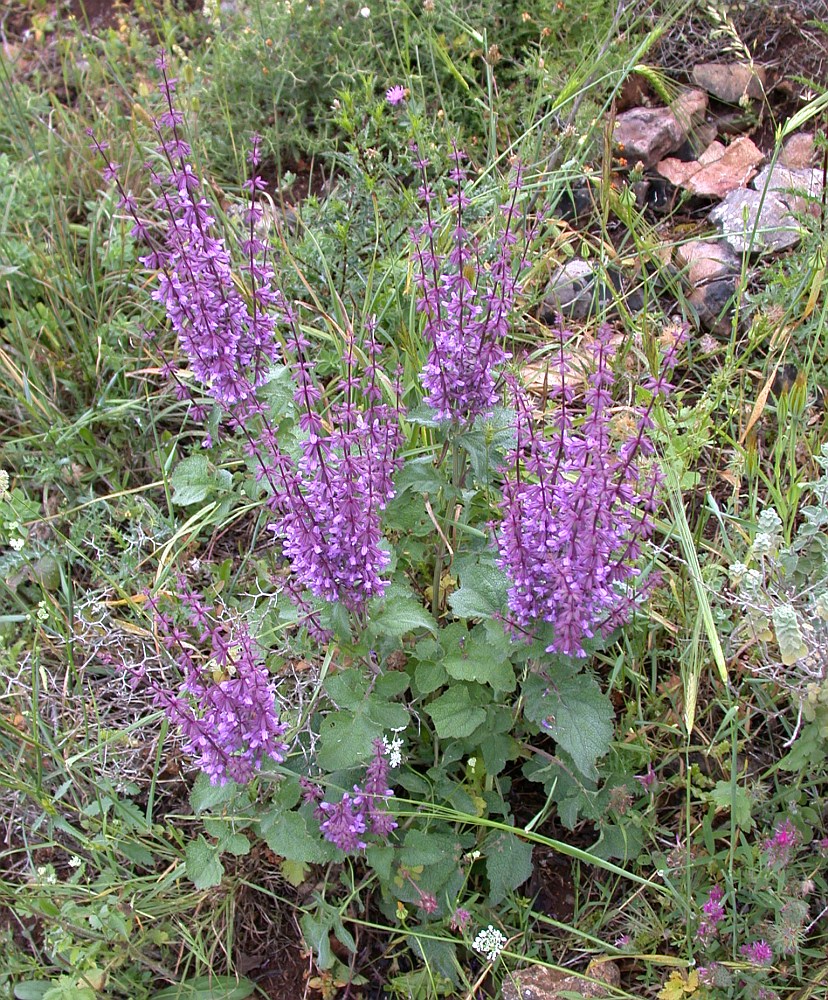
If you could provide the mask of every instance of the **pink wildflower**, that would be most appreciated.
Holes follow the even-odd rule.
[[[707,901],[702,906],[704,915],[699,925],[698,937],[704,944],[716,935],[718,925],[724,917],[725,913],[724,908],[721,902],[724,896],[724,890],[719,886],[715,886],[710,890]]]
[[[751,964],[764,967],[771,966],[773,959],[773,951],[769,944],[761,939],[749,944],[741,947],[740,952]]]
[[[393,86],[386,91],[386,100],[390,105],[395,106],[405,101],[408,95],[407,89],[403,86],[398,84]]]
[[[766,856],[768,867],[785,867],[790,863],[793,853],[800,843],[800,835],[790,820],[786,820],[776,826],[773,837],[766,839],[762,845]]]

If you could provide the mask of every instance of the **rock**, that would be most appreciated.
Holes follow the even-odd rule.
[[[771,251],[780,251],[796,244],[800,237],[800,229],[787,204],[774,192],[764,193],[748,189],[739,189],[730,192],[709,214],[710,220],[717,224],[725,241],[736,253]]]
[[[551,215],[577,226],[591,218],[595,210],[595,196],[589,181],[583,181],[575,184],[562,192],[557,203],[551,211]]]
[[[778,165],[769,166],[762,170],[754,179],[752,185],[757,191],[773,192],[793,213],[803,213],[811,209],[818,215],[821,207],[813,201],[807,201],[806,195],[813,199],[819,199],[822,193],[823,185],[822,171],[818,169],[793,169]]]
[[[811,168],[815,165],[817,154],[814,135],[810,133],[794,133],[785,143],[778,161],[779,165],[794,170]]]
[[[551,275],[540,311],[541,320],[548,323],[554,322],[558,313],[568,319],[583,320],[604,310],[609,306],[613,298],[610,286],[599,277],[595,265],[583,259],[576,258],[558,267]]]
[[[725,244],[717,240],[694,240],[679,247],[676,253],[676,263],[683,268],[685,281],[691,286],[697,286],[703,283],[738,274],[740,270],[740,257]]]
[[[724,336],[731,332],[736,302],[736,294],[739,281],[737,275],[708,282],[692,289],[688,296],[687,301],[696,314],[700,328],[709,332]]]
[[[683,279],[690,289],[687,301],[696,313],[700,327],[705,330],[725,336],[731,331],[733,314],[740,277],[740,258],[722,241],[694,240],[680,247],[676,254],[677,263],[684,268]]]
[[[610,961],[590,963],[586,973],[587,979],[562,971],[539,965],[516,971],[502,986],[502,1000],[564,1000],[564,996],[574,996],[588,998],[607,997],[609,992],[607,986],[618,986],[620,982],[620,971],[616,963]]]
[[[751,66],[740,63],[704,63],[694,66],[692,73],[692,80],[696,85],[723,102],[731,104],[739,104],[745,96],[752,99],[761,99],[764,95],[764,86],[766,79],[765,68],[757,65]]]
[[[684,188],[695,196],[723,198],[729,191],[745,186],[756,172],[756,167],[765,157],[749,138],[742,137],[735,140],[727,147],[717,141],[712,142],[696,161],[687,163],[675,158],[664,159],[657,166],[658,172],[676,186]]]
[[[687,91],[676,99],[669,108],[638,108],[619,114],[616,119],[614,137],[631,167],[640,162],[647,169],[683,144],[694,126],[703,116],[707,103],[706,95],[699,91]]]

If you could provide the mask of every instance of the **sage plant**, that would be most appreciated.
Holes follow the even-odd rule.
[[[450,155],[453,165],[447,177],[456,187],[447,200],[452,214],[451,247],[447,255],[437,251],[439,225],[433,208],[437,196],[428,176],[429,162],[414,145],[412,149],[422,182],[417,194],[423,209],[423,222],[411,233],[416,266],[417,310],[425,316],[424,334],[430,350],[421,377],[427,404],[434,409],[438,421],[450,421],[461,427],[491,413],[499,396],[500,367],[511,356],[506,347],[511,312],[521,286],[520,277],[526,267],[526,249],[534,232],[524,231],[523,252],[516,255],[518,205],[523,173],[519,163],[510,182],[511,197],[501,208],[503,219],[492,253],[488,256],[479,238],[470,230],[467,215],[471,202],[466,190],[465,154],[455,147]]]
[[[495,527],[500,566],[510,578],[508,601],[512,631],[522,635],[544,621],[554,626],[554,638],[546,651],[584,658],[584,640],[606,635],[628,621],[635,607],[651,589],[654,577],[642,582],[637,564],[644,541],[652,534],[661,477],[650,436],[652,403],[634,408],[622,420],[613,420],[614,351],[608,326],[597,332],[579,414],[571,360],[560,346],[557,377],[550,380],[548,396],[552,404],[551,431],[547,434],[540,415],[533,413],[527,395],[512,381],[516,413],[517,444],[508,457],[501,505],[502,519]],[[671,388],[665,377],[674,363],[674,349],[663,363],[662,374],[646,383],[652,402]]]

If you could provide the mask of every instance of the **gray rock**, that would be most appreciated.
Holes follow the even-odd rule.
[[[539,313],[541,320],[548,323],[554,322],[558,315],[575,320],[584,320],[607,309],[613,300],[612,289],[598,274],[597,265],[580,258],[576,258],[557,268],[551,275]]]
[[[747,189],[732,190],[709,214],[710,220],[717,224],[724,240],[736,253],[778,251],[794,246],[800,239],[800,229],[787,204],[774,192],[763,192]]]
[[[741,267],[740,257],[721,240],[694,240],[680,247],[676,253],[676,261],[683,269],[683,280],[690,290],[687,301],[696,314],[699,325],[704,330],[726,336],[731,330]]]
[[[696,65],[692,72],[693,83],[725,103],[739,104],[743,98],[760,99],[764,96],[764,88],[766,73],[765,68],[757,65],[752,66],[741,63],[706,63]]]
[[[793,213],[805,213],[811,205],[818,213],[820,207],[815,205],[813,199],[819,199],[822,193],[823,185],[822,169],[794,169],[777,164],[765,168],[753,178],[752,185],[757,191],[773,192]],[[810,202],[805,196],[810,196]]]

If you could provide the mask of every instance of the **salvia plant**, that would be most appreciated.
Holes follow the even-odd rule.
[[[156,146],[145,170],[155,198],[148,212],[122,183],[120,167],[93,136],[92,146],[108,160],[103,176],[116,184],[159,302],[178,341],[178,354],[164,366],[178,398],[190,400],[190,417],[208,424],[205,447],[242,446],[249,460],[248,494],[261,498],[281,565],[254,618],[328,653],[311,702],[298,709],[275,690],[266,629],[199,593],[183,576],[171,592],[146,595],[155,633],[181,678],[173,690],[124,663],[136,683],[148,683],[206,777],[192,791],[195,811],[237,812],[236,830],[250,827],[292,868],[359,856],[353,878],[378,881],[382,913],[410,930],[415,951],[451,982],[459,978],[458,943],[495,963],[507,940],[491,910],[531,874],[531,844],[514,832],[508,766],[523,757],[526,777],[542,783],[568,826],[582,813],[604,821],[608,791],[601,789],[597,762],[610,751],[612,706],[584,664],[631,617],[654,584],[645,564],[662,482],[650,432],[683,336],[674,332],[655,373],[633,387],[623,408],[613,402],[620,359],[607,328],[576,361],[561,329],[543,407],[523,388],[512,330],[542,216],[525,214],[523,167],[516,161],[493,227],[477,205],[468,157],[452,145],[447,178],[435,178],[417,142],[410,146],[421,218],[410,234],[415,306],[427,355],[420,377],[423,405],[406,413],[395,354],[380,347],[395,340],[367,310],[334,324],[339,368],[319,373],[313,331],[327,322],[322,309],[289,299],[280,260],[262,234],[260,142],[251,142],[242,235],[223,230],[193,159],[165,57],[158,61],[162,109],[154,121]],[[323,968],[333,964],[329,934],[352,946],[341,908],[326,899],[302,924]],[[201,839],[187,850],[194,862],[223,848]]]

